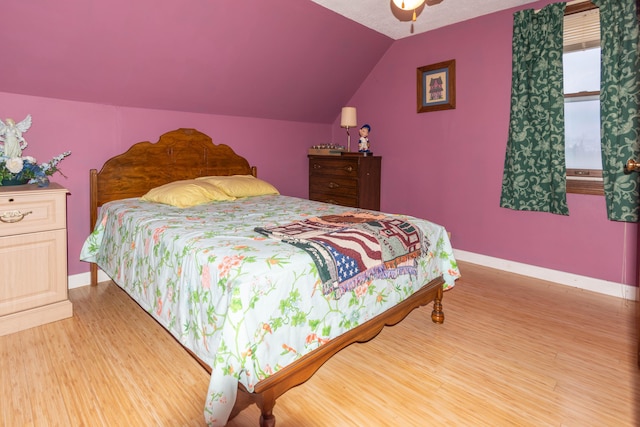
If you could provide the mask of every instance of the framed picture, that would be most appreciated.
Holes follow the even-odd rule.
[[[451,60],[417,68],[417,112],[419,113],[450,109],[455,109],[455,60]]]

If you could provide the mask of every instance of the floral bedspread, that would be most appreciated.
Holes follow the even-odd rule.
[[[204,410],[205,420],[209,426],[225,425],[234,403],[239,382],[252,392],[256,383],[332,339],[357,326],[405,299],[433,278],[443,275],[446,289],[452,287],[459,273],[445,229],[425,220],[400,215],[419,228],[431,244],[426,255],[417,259],[417,274],[367,281],[338,299],[323,295],[320,278],[313,259],[303,250],[255,232],[254,227],[272,227],[324,215],[337,215],[354,209],[278,195],[243,198],[230,202],[217,202],[184,209],[132,199],[108,203],[103,206],[95,229],[85,242],[80,255],[81,260],[94,262],[182,343],[213,369]]]

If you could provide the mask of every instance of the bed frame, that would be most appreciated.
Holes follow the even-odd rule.
[[[257,175],[256,168],[249,165],[246,159],[238,155],[227,145],[213,143],[210,137],[194,129],[179,129],[163,134],[157,143],[144,142],[136,143],[124,153],[109,159],[99,172],[95,169],[90,170],[90,224],[92,232],[97,220],[99,207],[112,200],[142,196],[152,188],[177,180],[190,179],[202,176],[248,174]],[[373,338],[387,325],[393,325],[401,321],[414,309],[433,302],[432,321],[439,324],[444,323],[444,314],[442,310],[443,287],[444,281],[441,276],[426,284],[409,298],[380,315],[341,335],[256,384],[254,392],[249,392],[239,384],[238,395],[230,419],[254,402],[261,410],[260,427],[275,427],[273,411],[277,398],[288,390],[305,382],[330,358],[348,345],[357,342],[365,342]],[[98,266],[92,263],[90,267],[92,286],[98,283]],[[188,350],[210,374],[212,369]]]

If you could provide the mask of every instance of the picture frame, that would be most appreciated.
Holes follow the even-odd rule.
[[[417,113],[436,111],[451,109],[455,109],[456,103],[455,78],[455,59],[417,68]]]

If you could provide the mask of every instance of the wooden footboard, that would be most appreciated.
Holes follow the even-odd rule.
[[[275,427],[275,418],[273,411],[277,398],[290,389],[306,382],[328,360],[345,347],[357,342],[365,342],[371,340],[386,326],[394,325],[402,320],[415,309],[428,304],[433,301],[432,322],[440,324],[444,322],[444,314],[442,310],[443,287],[444,281],[441,276],[430,282],[409,298],[378,316],[366,322],[352,330],[334,339],[272,375],[256,384],[254,392],[249,392],[240,384],[237,397],[230,419],[234,417],[251,404],[256,404],[261,410],[260,427]],[[201,362],[204,367],[211,373],[210,368]]]

